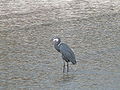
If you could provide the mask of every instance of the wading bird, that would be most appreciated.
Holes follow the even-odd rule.
[[[54,46],[55,49],[62,54],[62,58],[64,62],[63,69],[63,74],[65,71],[65,60],[67,63],[67,72],[69,72],[69,62],[72,62],[72,64],[76,64],[75,54],[74,53],[67,44],[63,43],[61,43],[61,39],[58,37],[54,37],[50,40],[53,42]]]

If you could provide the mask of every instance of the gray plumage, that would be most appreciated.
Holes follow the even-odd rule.
[[[60,48],[60,52],[62,55],[63,59],[67,62],[73,62],[71,63],[76,64],[76,61],[75,56],[73,52],[69,47],[69,46],[63,43],[62,42],[59,46]]]
[[[61,43],[61,39],[58,37],[54,37],[52,40],[54,44],[55,49],[62,54],[63,61],[64,59],[67,63],[67,73],[69,70],[69,66],[68,62],[72,62],[72,64],[76,64],[75,54],[74,53],[67,44],[63,43]],[[63,72],[65,72],[65,63],[64,61]]]

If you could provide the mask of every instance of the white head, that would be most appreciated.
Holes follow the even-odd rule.
[[[57,38],[53,38],[53,42],[58,42],[60,40]]]
[[[62,40],[58,37],[54,37],[50,40],[54,43],[52,44],[59,44],[61,41]]]

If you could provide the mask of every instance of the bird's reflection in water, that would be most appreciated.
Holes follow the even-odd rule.
[[[75,75],[73,74],[65,73],[67,74],[63,74],[57,81],[57,83],[64,84],[64,83],[68,83],[73,81],[75,77]]]
[[[73,80],[74,76],[75,75],[71,75],[67,73],[68,74],[63,74],[63,78],[62,76],[63,81],[68,81]]]

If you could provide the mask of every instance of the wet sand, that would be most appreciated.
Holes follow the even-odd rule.
[[[35,0],[5,0],[0,2],[0,62],[0,90],[119,90],[120,86],[120,1],[118,0],[58,0],[60,1],[54,0],[43,0],[39,1]],[[53,36],[57,36],[61,37],[62,41],[66,43],[74,50],[76,57],[77,61],[77,65],[70,65],[70,72],[63,74],[62,71],[63,62],[61,56],[53,47],[50,40]]]

